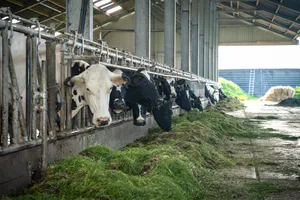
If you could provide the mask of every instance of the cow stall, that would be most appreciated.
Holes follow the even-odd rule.
[[[72,101],[70,88],[64,86],[64,82],[71,74],[71,68],[76,60],[84,60],[90,64],[99,63],[113,69],[136,71],[141,67],[146,69],[150,75],[167,77],[195,82],[206,83],[218,87],[218,83],[200,77],[189,72],[185,72],[150,60],[135,56],[128,52],[109,47],[103,40],[96,42],[88,40],[76,32],[68,33],[55,37],[53,28],[40,25],[38,21],[28,20],[0,11],[9,16],[11,20],[0,20],[1,42],[1,69],[0,86],[1,98],[0,102],[1,108],[0,169],[0,195],[11,193],[13,189],[19,191],[28,186],[34,180],[39,178],[48,164],[67,156],[76,154],[91,145],[100,144],[106,145],[116,149],[121,148],[138,138],[147,134],[147,130],[155,123],[153,117],[147,117],[147,126],[139,127],[132,125],[132,113],[128,112],[121,115],[112,114],[113,118],[112,124],[105,128],[93,126],[91,122],[91,114],[88,106],[84,106],[72,120]],[[194,86],[193,90],[203,94],[203,88]],[[21,21],[19,25],[10,22],[14,17]],[[174,115],[179,113],[178,107],[174,105]]]

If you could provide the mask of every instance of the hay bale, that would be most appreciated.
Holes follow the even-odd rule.
[[[262,101],[272,101],[279,102],[285,99],[293,97],[295,93],[295,91],[292,87],[288,86],[274,86],[276,87],[271,87],[268,91],[264,96],[262,99]]]

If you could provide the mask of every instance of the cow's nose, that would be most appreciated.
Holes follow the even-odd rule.
[[[100,126],[104,126],[109,124],[109,118],[107,117],[101,117],[97,118],[96,122],[97,120],[97,125]]]

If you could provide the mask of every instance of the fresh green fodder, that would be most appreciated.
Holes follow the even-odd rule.
[[[221,77],[219,77],[219,84],[220,82],[223,88],[222,87],[222,91],[229,97],[235,97],[242,101],[247,100],[253,100],[257,99],[256,97],[248,94],[244,91],[236,84],[231,81],[225,79]]]

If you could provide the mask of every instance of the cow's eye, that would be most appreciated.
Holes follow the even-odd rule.
[[[87,91],[90,91],[89,87],[88,89],[87,87]]]

